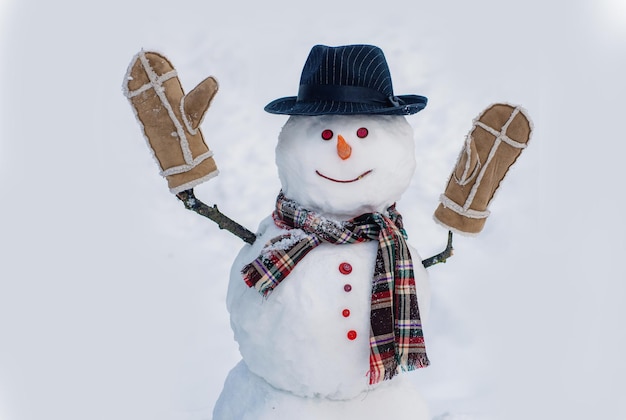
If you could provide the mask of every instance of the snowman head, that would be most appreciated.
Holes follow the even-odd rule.
[[[415,168],[413,132],[404,116],[419,112],[426,106],[427,98],[417,95],[394,95],[390,72],[382,50],[372,45],[351,45],[336,47],[317,45],[312,48],[302,71],[298,95],[276,99],[264,108],[269,113],[291,115],[280,135],[276,151],[276,160],[284,195],[308,208],[339,219],[349,219],[367,212],[381,212],[396,201],[407,187]]]
[[[276,162],[283,192],[285,196],[298,202],[305,207],[336,219],[346,220],[368,212],[381,212],[398,200],[409,184],[415,169],[413,130],[403,116],[373,115],[322,115],[318,116],[291,116],[281,131],[276,149]]]

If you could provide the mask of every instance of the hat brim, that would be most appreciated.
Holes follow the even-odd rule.
[[[419,95],[401,95],[396,97],[399,101],[399,105],[387,106],[392,104],[372,104],[348,102],[330,101],[307,102],[297,101],[297,97],[287,97],[276,99],[265,106],[264,110],[269,113],[275,114],[292,115],[305,115],[309,116],[334,114],[339,115],[374,114],[381,115],[411,115],[420,111],[426,107],[427,103],[427,98]]]

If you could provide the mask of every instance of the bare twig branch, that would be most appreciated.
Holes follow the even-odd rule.
[[[220,229],[224,229],[227,230],[243,240],[247,243],[252,244],[255,242],[256,238],[255,234],[228,217],[219,211],[216,205],[210,207],[196,198],[192,188],[178,193],[176,195],[184,204],[186,208],[208,218],[216,223]]]
[[[215,222],[220,229],[224,229],[232,233],[246,242],[253,245],[256,239],[256,235],[252,232],[228,217],[219,211],[216,205],[210,207],[195,197],[193,189],[189,189],[176,194],[177,198],[183,202],[186,208]],[[448,241],[445,250],[438,254],[422,261],[423,266],[426,268],[439,263],[445,263],[453,254],[452,240],[453,236],[452,231],[448,231]]]
[[[453,252],[452,241],[453,235],[452,231],[448,231],[448,240],[447,245],[444,251],[436,255],[429,258],[423,260],[422,263],[425,268],[427,268],[433,265],[440,263],[445,263],[449,257],[453,256]]]

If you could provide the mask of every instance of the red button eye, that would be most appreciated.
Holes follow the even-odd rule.
[[[363,127],[362,127],[358,129],[356,133],[359,138],[363,138],[367,137],[368,133],[368,132],[367,128]]]
[[[333,137],[333,133],[332,130],[328,129],[326,129],[322,131],[321,136],[324,140],[329,140]]]

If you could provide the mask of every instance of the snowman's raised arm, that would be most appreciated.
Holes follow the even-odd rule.
[[[533,124],[526,110],[520,106],[507,103],[496,103],[489,106],[475,118],[449,179],[445,191],[440,197],[440,202],[434,214],[434,220],[449,230],[448,245],[442,253],[422,261],[425,267],[442,262],[452,254],[452,231],[466,235],[475,235],[481,232],[490,213],[488,208],[508,171],[526,147],[532,135]]]
[[[212,153],[206,144],[199,126],[218,89],[217,81],[212,77],[207,77],[188,93],[184,92],[176,71],[172,64],[162,54],[142,50],[133,57],[126,74],[123,85],[123,92],[130,102],[148,145],[161,171],[161,175],[166,178],[170,191],[184,203],[185,207],[216,222],[220,228],[228,230],[248,243],[252,244],[256,238],[255,234],[221,213],[216,206],[210,207],[196,198],[193,192],[195,186],[216,176],[218,172]]]

